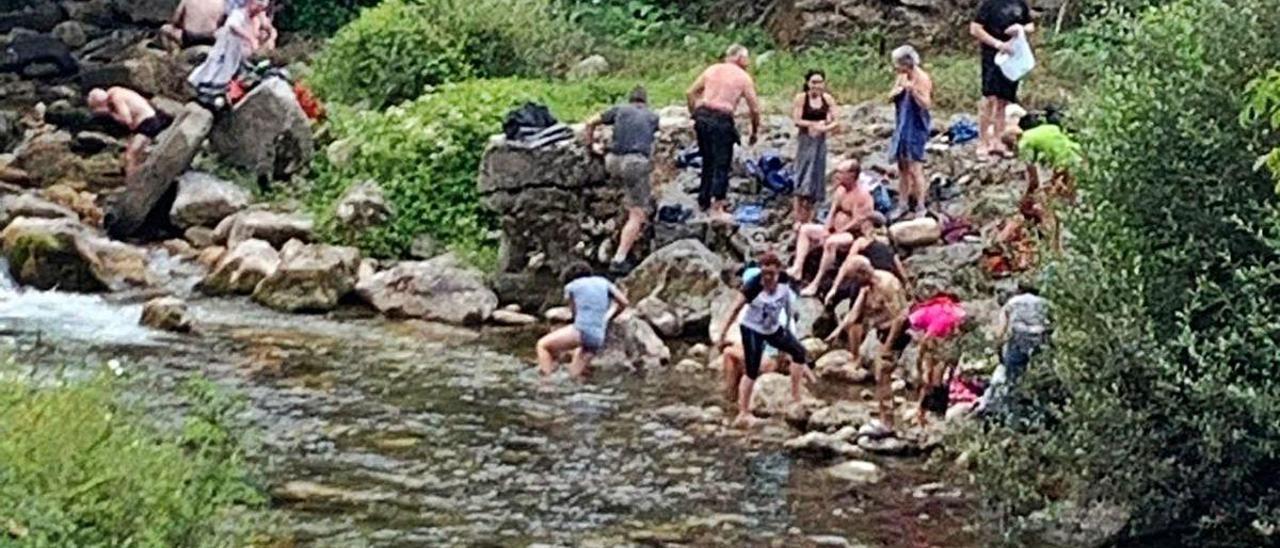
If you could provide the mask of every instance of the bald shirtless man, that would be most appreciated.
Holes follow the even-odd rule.
[[[171,20],[161,28],[161,37],[167,46],[184,49],[200,45],[213,46],[216,40],[215,35],[227,11],[226,0],[182,0],[177,7]]]
[[[803,224],[797,230],[796,251],[791,268],[787,274],[798,281],[802,278],[804,262],[813,245],[823,245],[823,253],[820,266],[813,284],[803,292],[803,296],[814,296],[817,291],[817,283],[833,265],[838,252],[849,247],[855,240],[856,236],[853,232],[861,222],[875,212],[873,196],[858,182],[861,169],[859,160],[851,159],[840,164],[834,177],[837,185],[826,224]]]
[[[173,118],[169,115],[156,109],[145,97],[130,89],[122,87],[112,87],[105,90],[98,88],[93,89],[88,93],[87,103],[94,115],[108,115],[116,121],[134,131],[135,135],[126,147],[124,155],[126,176],[131,175],[141,163],[141,155],[147,146],[172,124]]]
[[[894,422],[892,406],[891,374],[893,369],[892,354],[904,350],[911,339],[906,329],[908,306],[908,299],[902,284],[893,273],[872,268],[869,261],[858,261],[852,272],[853,281],[861,284],[862,288],[853,306],[842,322],[828,337],[827,341],[834,341],[842,333],[859,324],[864,331],[877,333],[882,346],[874,361],[874,371],[877,388],[880,420],[886,429],[892,430]],[[857,357],[861,341],[849,340],[848,344]]]
[[[740,102],[746,101],[751,119],[751,133],[748,144],[754,146],[757,140],[760,123],[760,109],[754,82],[746,70],[749,65],[749,52],[745,47],[735,44],[728,49],[724,61],[707,68],[687,91],[687,105],[694,119],[698,145],[703,161],[701,184],[698,199],[699,204],[704,211],[708,211],[714,220],[732,222],[732,216],[724,209],[733,157],[733,148],[740,140],[733,117]]]

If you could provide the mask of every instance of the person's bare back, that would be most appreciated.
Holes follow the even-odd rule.
[[[225,0],[183,0],[178,9],[179,15],[176,25],[184,32],[196,36],[213,36],[218,29],[226,10]]]
[[[756,101],[756,93],[753,79],[742,67],[734,63],[725,62],[713,65],[704,71],[700,79],[703,84],[702,94],[696,106],[733,114],[739,103],[746,99],[750,105]]]
[[[147,99],[138,93],[130,89],[122,87],[112,87],[106,90],[105,101],[101,106],[94,104],[97,97],[92,94],[90,99],[91,107],[96,111],[108,114],[116,121],[132,130],[136,130],[142,122],[157,115],[155,109]],[[99,89],[98,93],[102,93]]]
[[[877,329],[888,329],[894,320],[898,318],[907,308],[907,300],[902,284],[894,274],[881,270],[874,270],[872,282],[867,289],[867,300],[865,307],[864,316],[869,327]]]

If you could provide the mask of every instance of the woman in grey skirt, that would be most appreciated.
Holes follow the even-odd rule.
[[[824,71],[812,70],[807,73],[803,92],[794,97],[793,118],[798,130],[798,147],[796,155],[796,183],[793,219],[797,225],[813,223],[815,208],[826,199],[826,186],[827,134],[836,129],[837,107],[834,97],[826,91]]]

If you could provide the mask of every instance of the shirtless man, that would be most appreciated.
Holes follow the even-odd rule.
[[[885,429],[891,431],[894,423],[892,404],[891,375],[893,368],[892,353],[903,350],[912,339],[906,329],[908,309],[908,300],[901,282],[892,273],[872,268],[869,262],[858,261],[852,272],[852,279],[863,286],[852,308],[838,327],[827,337],[827,341],[834,341],[841,333],[860,323],[863,330],[876,332],[882,346],[874,361],[874,371],[877,388],[880,420]],[[856,356],[860,341],[849,340],[849,344]]]
[[[757,141],[760,122],[760,108],[753,79],[745,70],[749,65],[749,52],[745,47],[735,44],[728,49],[724,61],[707,68],[687,91],[687,105],[694,119],[698,146],[703,159],[702,175],[698,201],[702,209],[709,212],[713,220],[732,222],[732,216],[726,211],[725,204],[733,156],[733,147],[740,140],[733,116],[740,102],[745,101],[750,111],[751,132],[748,144],[753,147]]]
[[[95,115],[107,115],[136,133],[126,147],[124,155],[126,177],[135,171],[142,161],[141,155],[147,146],[172,124],[173,118],[169,115],[156,109],[145,97],[130,89],[122,87],[112,87],[105,90],[96,87],[89,92],[87,99],[88,106]]]
[[[849,253],[839,270],[824,301],[829,308],[845,298],[856,298],[859,288],[856,283],[845,283],[861,261],[868,261],[874,269],[893,273],[907,289],[911,290],[911,282],[901,261],[892,245],[882,229],[887,223],[885,217],[876,211],[862,220],[859,226],[856,230],[860,235],[850,247]]]
[[[840,164],[834,177],[837,186],[826,224],[804,224],[799,227],[796,240],[796,251],[791,269],[787,272],[791,278],[798,280],[802,279],[804,262],[813,244],[823,245],[823,254],[818,272],[813,283],[803,291],[802,296],[816,295],[817,285],[825,272],[831,268],[839,251],[850,246],[856,238],[851,231],[874,212],[874,201],[870,193],[859,182],[861,167],[858,160],[846,160]]]
[[[181,0],[170,21],[161,28],[161,38],[167,47],[184,49],[199,45],[212,46],[216,40],[215,35],[227,11],[226,0]]]

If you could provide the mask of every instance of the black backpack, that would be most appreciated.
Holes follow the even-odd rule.
[[[528,128],[539,130],[550,127],[558,123],[547,107],[538,103],[527,102],[522,106],[509,112],[504,123],[504,133],[509,140],[516,140],[520,138],[521,129]]]

